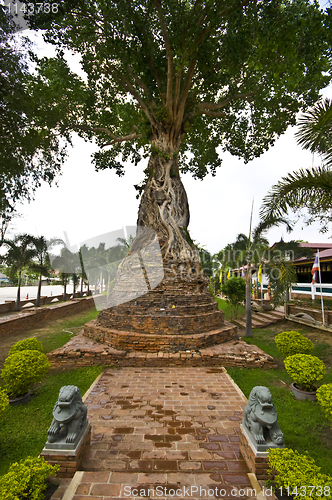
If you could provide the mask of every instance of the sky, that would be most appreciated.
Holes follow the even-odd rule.
[[[128,163],[125,176],[120,178],[112,170],[95,172],[90,155],[96,150],[95,146],[75,136],[74,147],[69,149],[69,155],[64,165],[62,174],[58,180],[58,186],[44,184],[37,190],[34,201],[16,206],[21,216],[13,222],[8,236],[22,232],[48,238],[57,237],[63,238],[66,231],[70,245],[75,245],[95,236],[136,224],[139,202],[136,198],[136,192],[133,186],[144,178],[143,172],[148,160],[142,161],[138,166]],[[319,157],[313,158],[310,152],[302,150],[296,143],[293,135],[297,128],[293,127],[287,130],[265,154],[247,164],[228,153],[221,153],[223,161],[214,178],[210,174],[202,181],[193,179],[190,174],[183,175],[182,180],[188,196],[190,211],[189,231],[192,239],[212,253],[215,253],[234,241],[240,232],[248,235],[252,203],[254,199],[253,218],[253,228],[259,223],[259,210],[263,198],[272,186],[290,172],[303,168],[319,165]],[[331,234],[320,234],[318,225],[306,226],[300,218],[291,234],[287,234],[284,227],[273,228],[265,235],[271,244],[280,240],[298,239],[311,242],[332,242],[328,239]],[[36,41],[39,53],[52,54],[33,33],[32,38]],[[72,70],[79,71],[78,58],[71,58]],[[332,86],[322,92],[323,96],[332,98]],[[295,220],[297,216],[290,216]]]

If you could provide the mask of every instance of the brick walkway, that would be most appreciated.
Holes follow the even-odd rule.
[[[239,452],[238,432],[246,401],[239,389],[229,377],[223,368],[195,367],[177,367],[151,368],[124,367],[115,369],[106,369],[94,385],[85,399],[92,428],[92,445],[89,453],[69,487],[66,479],[51,499],[76,500],[113,500],[117,498],[220,498],[253,498],[247,467]]]

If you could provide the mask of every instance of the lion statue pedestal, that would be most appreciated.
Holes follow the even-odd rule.
[[[91,427],[87,418],[87,409],[83,402],[78,387],[71,385],[61,387],[58,399],[53,409],[53,419],[50,427],[48,431],[48,439],[43,449],[41,454],[48,463],[60,465],[59,477],[72,477],[79,468],[80,464],[90,448],[91,438]]]
[[[245,460],[250,471],[256,474],[257,479],[272,479],[267,473],[268,465],[268,449],[284,447],[284,439],[277,420],[277,413],[272,400],[272,396],[270,391],[267,387],[261,386],[256,386],[251,391],[248,402],[244,410],[244,419],[240,427],[240,451]]]

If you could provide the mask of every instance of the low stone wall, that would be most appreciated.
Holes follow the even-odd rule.
[[[96,296],[94,297],[90,296],[77,299],[71,299],[70,301],[45,307],[36,308],[32,308],[28,311],[20,312],[14,315],[0,318],[0,336],[7,335],[31,328],[38,327],[42,324],[61,318],[81,312],[88,309],[95,308],[95,299],[103,296]]]
[[[286,306],[286,315],[295,315],[299,313],[303,313],[307,314],[313,318],[316,321],[322,322],[322,310],[317,308],[318,309],[295,306],[297,305],[287,303]],[[324,310],[325,323],[325,327],[326,326],[332,325],[332,311],[330,311]]]

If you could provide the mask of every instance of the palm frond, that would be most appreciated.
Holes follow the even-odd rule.
[[[319,206],[322,211],[331,209],[332,203],[332,173],[327,165],[308,169],[303,169],[289,174],[271,188],[269,192],[264,198],[260,212],[260,216],[263,221],[267,220],[272,217],[281,217],[288,213],[289,210],[299,210],[303,208],[307,208]]]
[[[315,152],[321,154],[332,154],[332,99],[326,98],[321,100],[306,113],[300,117],[298,121],[299,129],[295,136],[299,145],[304,149],[309,149],[311,152]]]
[[[262,236],[271,228],[275,226],[279,226],[282,224],[286,226],[287,232],[291,232],[293,228],[293,224],[287,219],[281,216],[276,216],[272,214],[262,220],[262,217],[259,223],[255,228],[253,232],[253,241],[263,240]]]

